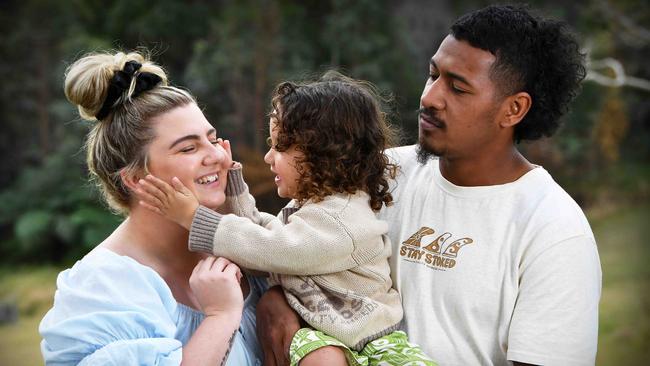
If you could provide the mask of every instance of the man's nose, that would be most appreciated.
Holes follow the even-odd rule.
[[[444,109],[445,105],[444,94],[444,87],[443,83],[440,78],[436,79],[437,80],[430,81],[426,84],[421,96],[420,103],[422,107],[427,108],[432,108],[436,110],[440,110]]]

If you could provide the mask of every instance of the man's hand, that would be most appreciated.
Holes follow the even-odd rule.
[[[289,361],[288,354],[291,341],[295,333],[301,328],[299,315],[288,305],[282,290],[278,285],[268,290],[261,298],[257,306],[257,333],[264,355],[264,366],[285,366],[289,365]]]

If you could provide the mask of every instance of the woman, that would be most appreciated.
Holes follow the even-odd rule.
[[[259,283],[242,278],[238,267],[224,258],[207,257],[187,251],[188,231],[139,205],[135,193],[138,180],[150,172],[168,181],[175,176],[191,189],[203,205],[215,209],[224,202],[227,172],[231,162],[229,145],[222,143],[190,94],[183,90],[169,86],[163,70],[137,53],[102,54],[87,55],[70,66],[66,73],[65,92],[69,101],[78,106],[81,117],[96,122],[87,139],[87,162],[91,175],[97,182],[109,206],[127,217],[112,234],[72,267],[59,275],[53,307],[42,320],[39,330],[43,338],[41,349],[47,365],[119,365],[135,364],[148,365],[255,365],[261,363],[254,328],[255,306],[261,291]]]

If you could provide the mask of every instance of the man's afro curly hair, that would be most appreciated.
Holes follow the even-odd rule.
[[[585,76],[584,56],[581,52],[577,41],[564,22],[542,18],[531,14],[524,5],[493,5],[467,14],[458,19],[450,28],[451,35],[459,41],[465,41],[474,47],[491,52],[496,58],[489,77],[496,83],[501,95],[505,96],[524,91],[532,97],[532,106],[522,121],[515,126],[514,137],[515,142],[538,139],[544,136],[551,136],[560,125],[560,117],[567,112],[569,103],[579,92],[581,82]]]

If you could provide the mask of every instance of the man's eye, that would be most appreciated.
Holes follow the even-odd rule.
[[[436,80],[437,79],[439,75],[434,73],[430,73],[429,75],[429,79],[434,80]]]
[[[267,146],[270,148],[274,148],[274,145],[273,145],[271,137],[267,137],[266,142]]]
[[[218,145],[218,141],[216,140],[211,141],[209,142],[214,145]]]
[[[451,87],[454,93],[458,94],[462,94],[467,93],[466,91],[457,87],[453,84],[452,83]]]

